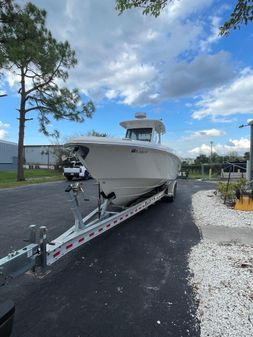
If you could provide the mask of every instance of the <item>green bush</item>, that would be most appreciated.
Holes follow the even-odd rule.
[[[235,182],[226,182],[219,182],[217,188],[218,192],[222,195],[220,196],[229,203],[235,203],[236,199],[236,192],[239,188],[240,191],[245,189],[246,185],[246,179],[242,178],[241,179]]]

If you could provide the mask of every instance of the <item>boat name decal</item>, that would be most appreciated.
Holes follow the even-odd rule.
[[[131,149],[131,153],[148,153],[148,151],[147,150],[139,149]]]

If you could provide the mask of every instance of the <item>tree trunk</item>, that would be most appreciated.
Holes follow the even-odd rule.
[[[25,120],[25,114],[21,113],[21,111],[20,110],[19,126],[19,130],[18,149],[18,160],[17,177],[17,181],[23,181],[25,180],[24,171],[23,164],[24,166],[24,138]]]
[[[25,77],[23,67],[21,70],[21,84],[20,99],[19,120],[19,128],[18,149],[18,160],[17,177],[17,181],[23,181],[25,180],[24,171],[24,166],[23,168],[24,162],[24,142],[25,122],[26,121],[25,114]]]

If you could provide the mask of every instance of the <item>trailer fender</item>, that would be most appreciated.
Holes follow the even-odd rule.
[[[165,191],[164,200],[168,202],[173,202],[175,200],[177,187],[177,181],[175,180],[173,181],[171,181],[167,183],[167,186]]]

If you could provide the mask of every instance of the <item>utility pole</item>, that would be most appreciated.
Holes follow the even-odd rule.
[[[239,126],[239,128],[244,128],[242,127],[250,126],[250,149],[249,154],[250,152],[249,167],[249,181],[252,189],[253,187],[253,120],[252,120],[247,123],[249,124]]]
[[[248,123],[250,127],[250,166],[249,164],[250,170],[249,175],[249,179],[251,182],[251,188],[253,184],[252,185],[253,175],[253,120],[252,120]]]
[[[213,148],[213,141],[210,141],[211,150],[210,153],[210,162],[212,162],[212,158]]]

